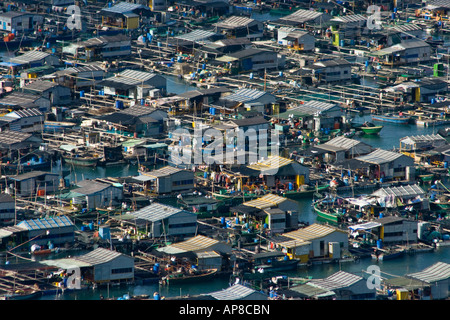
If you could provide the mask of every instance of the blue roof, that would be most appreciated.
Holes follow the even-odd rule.
[[[0,66],[11,67],[22,65],[18,63],[8,62],[4,61],[6,62],[0,62]]]
[[[26,229],[31,231],[32,230],[46,230],[54,228],[64,227],[69,226],[73,226],[74,224],[73,223],[68,217],[64,216],[58,216],[56,217],[47,218],[39,219],[25,220],[19,223],[18,226],[24,227]]]

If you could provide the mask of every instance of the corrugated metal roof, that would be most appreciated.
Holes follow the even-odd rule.
[[[393,195],[399,197],[412,196],[423,195],[427,194],[425,192],[420,186],[413,184],[414,185],[398,186],[382,188],[372,193],[372,195],[377,196],[388,196]]]
[[[25,228],[27,230],[45,230],[53,228],[65,227],[74,225],[73,223],[68,217],[64,216],[55,216],[57,217],[40,219],[25,220],[19,223],[18,226]]]
[[[329,141],[324,144],[329,145],[330,145],[338,147],[345,149],[347,149],[351,148],[360,143],[361,143],[361,141],[350,139],[344,136],[338,136]]]
[[[282,167],[287,165],[293,163],[293,160],[286,158],[278,156],[270,156],[269,158],[263,161],[261,161],[255,164],[249,165],[248,168],[255,170],[264,171],[281,168]]]
[[[314,224],[307,227],[303,228],[287,233],[283,234],[285,236],[290,238],[295,239],[306,241],[308,241],[324,237],[334,232],[342,232],[344,231],[327,226],[318,224]]]
[[[240,89],[229,95],[223,98],[230,101],[242,102],[246,102],[251,101],[258,99],[263,96],[266,92],[255,89],[247,89],[243,88],[245,89]]]
[[[363,279],[363,277],[343,271],[339,271],[334,274],[324,279],[314,279],[310,280],[309,284],[312,284],[325,290],[332,291],[338,289],[347,288],[354,284]]]
[[[163,204],[155,202],[137,211],[130,213],[134,216],[139,219],[147,220],[152,222],[159,221],[181,212],[184,212],[188,214],[193,214],[189,212],[178,208]]]
[[[268,194],[260,198],[245,202],[242,204],[250,207],[254,207],[262,210],[263,209],[272,208],[270,207],[275,207],[287,200],[287,198],[283,197],[273,194]]]
[[[198,29],[191,32],[181,35],[174,37],[177,39],[179,39],[193,42],[206,40],[211,37],[215,35],[216,35],[216,32]]]
[[[441,140],[445,141],[447,140],[438,134],[430,134],[428,135],[423,135],[409,136],[401,138],[400,141],[402,143],[411,142],[409,143],[425,142],[430,141],[434,141]]]
[[[430,283],[443,280],[450,278],[450,264],[442,262],[438,262],[433,265],[427,268],[420,272],[408,274],[405,276],[412,278],[429,283]]]
[[[336,106],[336,104],[334,103],[329,103],[318,101],[311,100],[302,105],[299,106],[293,109],[292,111],[303,114],[308,115],[313,115],[328,111],[329,110]],[[287,112],[291,111],[292,110],[287,110]]]
[[[19,56],[11,58],[9,61],[14,63],[23,64],[29,63],[31,62],[38,61],[47,57],[51,55],[50,54],[45,52],[34,50],[33,51],[29,51]]]
[[[43,116],[43,113],[36,108],[28,108],[30,109],[25,109],[13,111],[5,116],[13,117],[22,118],[38,116]]]
[[[89,263],[88,263],[72,258],[63,258],[65,259],[61,259],[43,260],[39,263],[50,266],[57,267],[64,270],[74,268],[89,267],[93,266]]]
[[[25,133],[17,131],[12,131],[8,130],[6,131],[0,132],[0,143],[3,145],[11,145],[13,144],[22,142],[26,140],[31,137],[33,135],[29,133]]]
[[[287,16],[281,18],[278,20],[285,21],[290,21],[300,23],[308,22],[309,21],[314,20],[319,17],[323,15],[323,13],[311,10],[308,10],[300,9],[295,12]]]
[[[255,293],[256,292],[255,290],[239,284],[236,284],[232,286],[222,290],[223,291],[218,291],[207,294],[218,300],[239,300],[247,297]]]
[[[169,254],[177,254],[189,252],[203,251],[219,243],[219,241],[202,235],[198,235],[185,241],[180,242],[172,244],[168,246],[157,249],[158,251],[163,252]]]
[[[342,22],[344,23],[357,22],[367,21],[367,17],[363,15],[357,14],[350,14],[352,15],[348,15],[336,17],[332,18],[331,21]]]
[[[137,85],[141,84],[146,81],[147,81],[156,76],[156,74],[142,71],[128,69],[126,70],[125,70],[113,77],[107,78],[106,80],[124,84],[129,85]]]
[[[355,159],[362,161],[375,164],[381,164],[393,161],[399,158],[400,157],[404,156],[403,154],[391,151],[381,149],[377,149],[369,154],[358,157]]]
[[[398,32],[405,32],[416,31],[420,31],[424,29],[420,26],[421,25],[410,23],[406,23],[408,24],[398,25],[397,25],[390,30],[392,30]]]
[[[130,3],[126,2],[121,2],[115,5],[110,8],[103,8],[102,11],[117,13],[123,14],[132,12],[134,10],[143,8],[146,9],[149,7],[143,5]]]
[[[84,255],[74,257],[75,260],[81,261],[87,263],[91,265],[96,265],[105,263],[109,262],[122,255],[121,253],[107,249],[103,248],[98,248]]]
[[[254,19],[243,16],[231,16],[225,20],[214,24],[214,26],[224,28],[231,28],[244,27],[256,21]]]
[[[84,180],[77,183],[77,187],[78,185],[80,187],[72,190],[72,191],[83,195],[92,195],[96,193],[104,190],[111,186],[111,184],[104,183],[96,181],[90,180]]]
[[[155,178],[163,177],[177,173],[184,171],[187,171],[185,170],[180,168],[169,166],[168,166],[148,172],[141,173],[144,175]]]

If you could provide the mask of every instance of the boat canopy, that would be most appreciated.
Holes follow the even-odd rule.
[[[383,225],[379,222],[370,221],[368,222],[367,222],[360,224],[349,226],[349,229],[353,231],[364,230],[370,230],[381,226]]]

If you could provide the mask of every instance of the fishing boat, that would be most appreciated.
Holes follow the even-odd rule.
[[[299,261],[298,259],[289,259],[287,255],[282,252],[278,251],[272,252],[267,252],[256,254],[250,259],[252,264],[252,272],[257,273],[274,272],[283,271],[296,270],[298,265]]]
[[[323,192],[328,190],[329,188],[329,184],[325,184],[327,185],[316,186],[316,187],[306,185],[302,186],[303,187],[298,190],[291,190],[284,192],[284,196],[291,199],[296,199],[300,198],[311,197],[315,194],[320,195],[320,192]]]
[[[372,259],[379,261],[391,260],[394,259],[402,257],[405,253],[405,249],[401,248],[397,248],[393,247],[393,248],[384,249],[380,248],[377,248],[374,253],[371,254]]]
[[[171,273],[161,278],[160,283],[164,285],[167,284],[175,284],[191,282],[202,281],[207,280],[212,278],[216,275],[218,270],[214,269],[196,270],[190,269],[190,272],[183,272],[183,271]]]
[[[361,130],[365,133],[364,134],[374,135],[377,134],[382,130],[383,126],[377,126],[372,123],[368,122],[366,122],[361,126]]]
[[[375,121],[387,122],[397,124],[407,124],[410,122],[411,118],[410,116],[400,115],[396,115],[388,113],[387,114],[381,115],[372,115],[372,120]]]
[[[314,205],[314,210],[320,218],[325,220],[325,221],[333,223],[338,224],[342,222],[344,218],[344,212],[333,206],[332,205],[328,206],[326,202],[322,200],[318,200]]]
[[[89,167],[96,167],[99,162],[100,158],[97,156],[91,155],[93,156],[85,155],[70,155],[66,154],[62,156],[65,162],[65,163],[76,166]]]
[[[29,290],[16,290],[15,292],[11,293],[3,294],[5,295],[0,296],[0,300],[26,300],[33,299],[43,294],[42,293],[42,292],[38,290],[31,289]]]

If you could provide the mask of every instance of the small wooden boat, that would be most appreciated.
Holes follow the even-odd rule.
[[[393,248],[385,249],[377,248],[375,252],[371,254],[372,259],[379,261],[390,260],[402,257],[405,253],[405,249],[399,248]]]
[[[366,134],[373,135],[377,134],[382,130],[383,126],[377,126],[372,123],[368,122],[366,122],[361,126],[361,130]]]
[[[206,270],[187,272],[177,272],[169,274],[161,278],[160,284],[175,284],[191,282],[202,281],[207,280],[214,277],[217,273],[218,269],[204,269]]]
[[[96,167],[99,162],[100,158],[99,157],[91,156],[83,156],[73,155],[75,156],[69,155],[64,155],[62,156],[64,160],[67,164],[68,164],[76,166],[89,167]]]
[[[372,115],[372,120],[375,121],[387,122],[395,124],[407,124],[410,122],[411,118],[411,116],[399,115],[388,114],[390,113],[382,115]]]
[[[251,262],[253,267],[251,272],[256,273],[274,272],[283,271],[296,270],[298,265],[299,261],[298,259],[289,259],[283,252],[277,251],[272,252],[267,252],[256,254],[251,258]]]
[[[328,190],[329,188],[329,184],[325,185],[323,185],[315,187],[311,186],[306,187],[302,189],[289,191],[284,192],[284,196],[291,199],[295,199],[308,197],[312,197],[315,193],[320,194],[320,192],[323,192]]]
[[[69,129],[75,126],[76,125],[74,122],[54,121],[44,121],[44,130],[47,131],[60,131],[65,129]]]
[[[28,300],[33,299],[41,295],[42,295],[42,291],[36,290],[30,289],[32,290],[18,290],[12,293],[8,293],[4,295],[0,296],[0,300]]]

